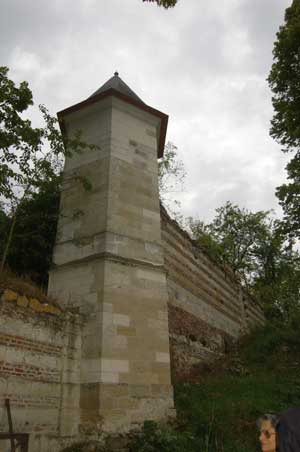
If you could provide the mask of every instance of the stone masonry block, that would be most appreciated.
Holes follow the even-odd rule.
[[[17,301],[17,305],[23,307],[27,307],[29,302],[28,298],[27,297],[23,295],[19,295]]]
[[[129,327],[130,323],[130,317],[131,316],[122,314],[114,313],[113,316],[113,323],[116,325],[120,326]]]
[[[138,400],[135,399],[131,397],[127,397],[123,398],[119,398],[115,400],[116,407],[121,409],[132,410],[138,408]]]
[[[165,274],[161,272],[158,272],[154,270],[137,269],[137,278],[142,279],[144,279],[161,283],[164,283],[165,281]]]
[[[34,298],[30,298],[29,305],[29,307],[33,310],[37,312],[43,312],[43,306],[38,299]]]
[[[117,333],[118,335],[129,336],[136,336],[136,328],[131,327],[119,326],[117,328]]]
[[[137,398],[146,398],[151,396],[151,390],[152,386],[150,385],[130,385],[129,388],[129,392],[132,397]]]
[[[164,363],[170,363],[170,354],[165,352],[156,352],[156,354],[155,358],[157,362]]]
[[[120,335],[115,335],[112,339],[112,345],[114,349],[123,350],[127,349],[128,347],[128,339],[126,336]]]
[[[7,302],[16,301],[18,297],[18,293],[9,289],[6,289],[3,294],[2,296],[2,300]]]
[[[84,409],[90,409],[94,410],[98,409],[99,405],[99,385],[97,384],[81,384],[80,389],[80,407]]]
[[[117,372],[107,372],[102,370],[99,378],[100,382],[105,383],[119,383],[119,373]]]
[[[117,397],[126,396],[129,394],[129,390],[130,386],[127,384],[102,384],[101,387],[101,394],[109,395],[109,396],[113,397]]]
[[[101,370],[105,372],[129,372],[129,364],[128,360],[120,360],[114,359],[102,358],[101,363]]]

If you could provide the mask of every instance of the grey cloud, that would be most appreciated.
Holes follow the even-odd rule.
[[[253,54],[248,64],[250,70],[264,74],[268,74],[272,60],[272,53],[273,43],[276,38],[276,33],[283,22],[285,9],[291,4],[291,0],[254,0],[250,2],[247,0],[242,0],[239,5],[238,12],[238,20],[240,25],[247,33],[249,42],[253,50]]]
[[[85,98],[103,84],[117,68],[121,76],[144,101],[170,115],[168,138],[176,144],[187,169],[187,192],[181,195],[184,214],[200,213],[204,218],[213,214],[213,210],[229,198],[249,208],[264,209],[277,204],[273,189],[284,177],[282,154],[268,136],[269,121],[272,114],[269,91],[265,81],[272,59],[271,52],[276,31],[283,19],[284,11],[290,0],[213,0],[206,2],[195,0],[181,0],[175,9],[167,11],[139,0],[74,0],[36,1],[3,0],[0,21],[1,48],[0,53],[1,64],[11,65],[11,73],[16,80],[28,79],[37,103],[45,103],[53,113]],[[266,173],[266,160],[271,162],[270,174]]]

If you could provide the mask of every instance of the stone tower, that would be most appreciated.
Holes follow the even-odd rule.
[[[130,425],[148,419],[159,419],[173,412],[173,398],[170,373],[166,278],[163,263],[158,186],[158,169],[157,160],[163,153],[168,117],[159,111],[148,106],[116,74],[85,101],[64,110],[58,114],[63,133],[69,138],[78,130],[82,131],[84,140],[89,144],[97,145],[98,149],[74,155],[66,159],[57,236],[49,285],[49,293],[67,305],[79,308],[85,318],[82,335],[82,349],[80,395],[78,399],[80,418],[77,424],[91,432],[96,432],[100,427],[107,431],[126,430]],[[92,186],[90,191],[85,190],[79,180],[82,176],[87,177]]]

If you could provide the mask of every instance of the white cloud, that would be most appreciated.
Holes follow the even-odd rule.
[[[35,1],[4,0],[0,19],[1,57],[2,64],[10,66],[12,75],[17,82],[24,79],[29,82],[36,103],[45,103],[53,113],[86,98],[108,79],[116,69],[127,84],[147,103],[169,114],[168,139],[176,143],[187,170],[186,192],[180,194],[184,214],[209,219],[216,208],[229,199],[253,210],[275,208],[279,209],[274,193],[275,187],[283,181],[286,158],[268,135],[269,123],[272,113],[269,90],[265,81],[272,61],[272,49],[276,31],[283,20],[284,10],[290,4],[290,0],[213,0],[206,2],[195,0],[180,0],[176,8],[167,11],[139,0],[110,0],[106,2],[95,0]]]

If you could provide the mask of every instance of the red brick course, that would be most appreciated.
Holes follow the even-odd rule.
[[[62,347],[25,338],[24,337],[16,336],[4,333],[0,333],[0,345],[3,345],[13,347],[17,347],[24,350],[46,354],[52,356],[60,356],[61,354]]]
[[[203,364],[219,358],[221,354],[225,352],[226,345],[232,343],[232,338],[227,334],[222,331],[212,327],[202,320],[191,314],[169,303],[168,308],[169,321],[170,343],[171,369],[173,383],[180,381],[189,381],[191,376],[194,375],[195,365],[199,371],[199,364]]]
[[[59,370],[53,369],[24,364],[14,364],[3,361],[0,361],[0,375],[6,378],[10,376],[15,376],[29,380],[32,380],[42,382],[51,382],[59,383]]]

